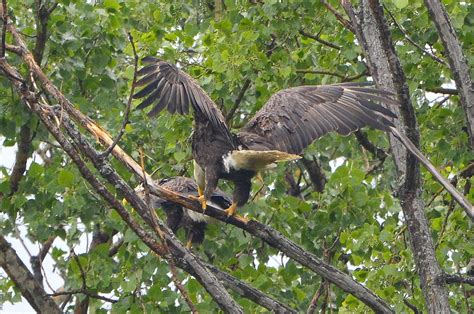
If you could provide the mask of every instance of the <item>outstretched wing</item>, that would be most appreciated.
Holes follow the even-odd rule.
[[[217,131],[221,131],[226,134],[230,134],[223,115],[210,98],[201,88],[193,78],[186,73],[180,70],[174,65],[153,57],[146,57],[141,60],[146,66],[139,70],[137,74],[141,78],[137,81],[135,86],[145,86],[132,97],[136,99],[145,98],[136,109],[143,109],[153,104],[152,110],[147,115],[154,116],[166,107],[170,113],[188,114],[190,104],[196,114],[206,120],[208,120]]]
[[[314,86],[302,86],[282,90],[273,95],[254,117],[246,124],[239,136],[252,138],[252,132],[268,142],[267,147],[294,154],[298,154],[316,139],[331,131],[335,131],[343,135],[347,135],[367,125],[385,131],[395,125],[387,118],[396,118],[395,114],[389,110],[375,103],[373,101],[391,104],[398,104],[395,100],[391,99],[392,93],[385,91],[367,87],[367,83],[343,83],[339,84]]]

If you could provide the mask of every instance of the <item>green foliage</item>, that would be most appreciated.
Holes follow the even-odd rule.
[[[319,1],[247,1],[243,2],[225,1],[223,19],[214,20],[213,1],[155,1],[121,0],[87,1],[62,0],[47,22],[50,35],[42,64],[47,75],[78,108],[115,135],[120,128],[133,74],[132,48],[127,39],[127,31],[133,35],[140,57],[155,55],[175,63],[195,77],[226,114],[231,109],[246,79],[252,81],[231,123],[234,128],[242,126],[277,90],[295,85],[335,83],[366,71],[362,56],[353,34],[342,26]],[[301,164],[282,165],[265,175],[263,190],[255,180],[252,194],[256,198],[240,211],[269,224],[309,251],[344,270],[395,307],[395,312],[408,312],[404,299],[421,309],[425,308],[399,203],[393,194],[397,187],[397,179],[391,157],[372,172],[367,171],[379,161],[362,149],[354,136],[343,137],[330,134],[309,147],[304,154],[309,159],[317,157],[328,179],[323,193],[315,193],[305,172],[303,199],[287,195],[288,183],[283,179],[286,171],[298,178],[303,169]],[[112,312],[188,312],[189,308],[171,283],[169,265],[155,256],[83,180],[78,171],[41,124],[25,109],[5,78],[0,78],[0,134],[4,147],[16,145],[20,127],[27,123],[34,131],[32,160],[16,194],[8,196],[11,170],[1,166],[0,184],[3,234],[15,235],[15,225],[26,226],[28,239],[43,243],[50,237],[62,239],[71,249],[98,228],[105,233],[118,232],[114,239],[123,238],[124,243],[113,257],[109,256],[110,243],[104,243],[78,257],[85,272],[88,289],[99,294],[106,294],[119,301],[111,305],[99,300],[91,300],[91,309],[100,313],[111,307]],[[392,24],[392,35],[407,78],[420,129],[422,150],[447,177],[457,174],[472,161],[459,99],[453,96],[443,103],[424,92],[452,81],[449,68],[436,62],[406,41],[402,32]],[[193,250],[203,259],[300,311],[304,312],[321,283],[320,277],[281,255],[274,249],[234,227],[218,223],[209,226],[202,246]],[[151,120],[142,111],[133,111],[120,145],[137,160],[141,147],[146,155],[146,169],[161,178],[182,174],[192,176],[190,137],[192,118],[163,113]],[[463,272],[474,252],[472,227],[459,206],[450,213],[451,199],[427,173],[423,171],[425,211],[430,221],[438,261],[447,273]],[[414,41],[442,56],[443,48],[422,1],[391,0],[384,4]],[[470,63],[474,66],[474,6],[468,2],[444,1]],[[81,269],[66,249],[54,246],[51,253],[57,268],[64,277],[66,291],[82,287]],[[33,1],[8,1],[16,24],[26,37],[36,34],[32,13]],[[216,305],[196,280],[180,271],[179,277],[200,312],[216,311]],[[347,313],[368,311],[360,301],[332,285],[327,301],[332,309]],[[0,302],[19,302],[19,294],[6,277],[0,279]],[[461,286],[449,286],[453,311],[466,312],[465,298]],[[387,137],[377,131],[365,130],[370,142],[388,150]],[[301,35],[300,28],[342,48],[337,50]],[[245,299],[234,296],[247,312],[264,312],[262,308]],[[119,173],[132,184],[136,183],[124,167],[114,162]],[[323,70],[337,75],[302,73],[296,70]],[[469,182],[460,177],[457,188],[462,189]],[[17,57],[9,53],[7,57],[14,64],[19,64]],[[231,187],[222,181],[221,188],[231,192]],[[336,170],[332,163],[345,157]],[[38,152],[46,148],[48,153],[42,157]],[[35,39],[27,37],[31,49]],[[474,202],[472,188],[467,197]]]

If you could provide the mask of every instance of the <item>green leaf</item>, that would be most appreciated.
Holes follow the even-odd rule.
[[[104,0],[104,7],[107,8],[111,9],[118,10],[121,8],[121,4],[116,0]]]
[[[402,9],[404,8],[408,5],[409,1],[407,0],[392,0],[395,5],[398,9]]]
[[[58,179],[58,184],[63,187],[70,187],[73,185],[74,181],[74,173],[71,171],[66,169],[62,169],[59,173],[58,176],[57,181]]]

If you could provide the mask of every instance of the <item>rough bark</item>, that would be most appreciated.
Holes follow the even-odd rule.
[[[18,256],[15,251],[2,235],[0,235],[0,265],[16,285],[32,307],[39,313],[62,313],[52,298],[48,296],[40,284],[36,281],[34,277]]]
[[[18,189],[20,182],[26,169],[27,161],[31,153],[31,146],[33,138],[30,126],[30,119],[26,119],[28,120],[21,126],[17,141],[18,150],[16,154],[12,172],[10,176],[10,194],[14,194]],[[48,36],[47,25],[50,13],[47,8],[38,1],[35,8],[35,19],[37,31],[35,45],[33,52],[34,60],[39,64],[41,64],[43,57],[47,39]]]
[[[435,257],[434,247],[430,233],[428,222],[424,213],[424,203],[421,197],[422,191],[420,168],[416,158],[398,141],[391,137],[391,147],[399,178],[401,178],[398,194],[410,235],[410,241],[426,305],[430,313],[450,313],[450,308],[443,273]],[[417,128],[416,120],[404,74],[394,48],[386,21],[383,14],[383,8],[377,0],[360,0],[360,8],[356,13],[348,1],[344,0],[343,4],[351,20],[359,42],[368,60],[370,70],[378,87],[383,89],[395,91],[401,106],[392,108],[400,118],[395,122],[398,129],[403,131],[414,144],[419,148],[419,134]]]
[[[466,58],[463,53],[461,45],[449,17],[441,1],[437,0],[424,0],[425,4],[433,21],[436,26],[439,35],[444,47],[446,58],[448,59],[450,68],[460,96],[461,104],[464,110],[471,149],[474,150],[474,85],[470,75],[470,69]]]
[[[24,173],[26,168],[27,161],[30,155],[31,145],[32,140],[31,131],[29,124],[30,123],[29,118],[25,125],[21,126],[19,135],[17,137],[17,145],[18,149],[16,153],[15,160],[12,171],[10,177],[10,194],[14,194],[18,190],[19,184]]]

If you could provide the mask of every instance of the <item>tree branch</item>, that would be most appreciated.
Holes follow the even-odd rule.
[[[61,145],[65,151],[77,165],[79,170],[83,176],[92,186],[119,214],[122,218],[129,226],[152,251],[161,256],[165,255],[162,247],[151,234],[142,229],[142,228],[113,196],[94,176],[80,158],[78,152],[75,151],[72,146],[61,134],[55,125],[48,119],[44,119],[45,124]],[[221,271],[209,264],[205,264],[226,286],[232,289],[238,294],[255,302],[275,312],[292,312],[293,310],[284,305],[232,276]],[[12,83],[23,96],[22,98],[25,102],[29,100],[34,101],[34,95],[25,89],[21,90],[21,81],[13,79],[13,77],[19,77],[18,73],[6,63],[0,61],[0,68],[9,74],[7,76],[12,78]],[[195,276],[195,272],[189,263],[183,257],[175,258],[177,266],[183,269]],[[39,105],[31,104],[27,106],[34,109],[38,114],[44,118],[47,110],[42,109]],[[119,148],[118,146],[114,150],[115,153]]]
[[[251,82],[250,79],[246,79],[244,82],[242,87],[235,101],[233,106],[226,116],[226,122],[229,123],[232,119],[236,111],[244,97],[245,93],[249,87]]]
[[[52,299],[46,293],[40,284],[35,280],[33,275],[29,271],[25,264],[21,260],[18,256],[15,251],[2,235],[0,235],[0,265],[12,280],[30,304],[37,312],[44,313],[61,313],[61,311]]]
[[[426,91],[429,92],[442,94],[453,95],[458,95],[459,93],[457,89],[448,88],[444,88],[440,87],[441,88],[425,88]]]
[[[318,192],[323,192],[327,179],[315,156],[314,155],[312,160],[307,159],[303,157],[301,161],[305,167],[309,175],[310,180],[313,185],[314,189]]]
[[[343,0],[342,2],[355,30],[358,41],[362,47],[368,62],[370,71],[379,88],[394,91],[398,98],[400,106],[390,108],[397,113],[399,119],[394,122],[397,128],[405,131],[408,135],[399,138],[404,141],[403,146],[391,136],[391,148],[398,175],[402,179],[398,195],[410,234],[410,239],[416,267],[419,274],[425,302],[430,312],[450,312],[446,287],[444,283],[442,271],[437,261],[427,219],[423,211],[424,204],[421,198],[422,193],[420,168],[416,158],[406,148],[418,152],[419,138],[414,111],[410,101],[409,91],[404,74],[392,43],[389,29],[383,14],[383,10],[378,0],[361,0],[357,13],[353,8],[349,0]]]
[[[327,75],[334,76],[340,78],[342,82],[348,82],[356,80],[364,76],[368,75],[368,71],[365,71],[359,74],[357,74],[353,76],[348,76],[335,72],[325,70],[321,70],[301,69],[296,69],[296,73],[300,73],[304,74],[309,73],[314,74]]]
[[[385,160],[385,159],[388,155],[384,150],[376,146],[368,140],[367,135],[363,132],[359,130],[354,133],[354,134],[359,143],[360,144],[375,157],[379,159],[380,160]]]
[[[464,54],[460,43],[453,26],[443,5],[439,0],[424,0],[425,4],[432,19],[438,31],[438,34],[443,44],[449,63],[450,68],[460,96],[461,104],[464,110],[468,132],[471,150],[474,150],[474,93],[473,82],[470,73],[470,67]]]
[[[117,136],[110,146],[101,154],[102,159],[107,157],[120,140],[123,135],[125,131],[126,126],[129,122],[129,115],[133,98],[137,77],[138,57],[133,39],[131,33],[128,33],[129,42],[131,44],[134,57],[134,72],[129,96],[124,117],[121,128]]]
[[[328,41],[321,39],[319,35],[320,33],[320,31],[317,35],[313,35],[308,33],[302,29],[300,29],[299,32],[301,35],[312,39],[324,45],[337,50],[341,50],[341,47]]]
[[[336,18],[344,27],[353,33],[355,33],[354,28],[350,21],[345,18],[330,4],[325,0],[321,0],[321,2]]]
[[[472,286],[474,286],[474,277],[470,276],[452,275],[446,274],[445,277],[446,283],[451,284],[457,283],[468,284]]]

